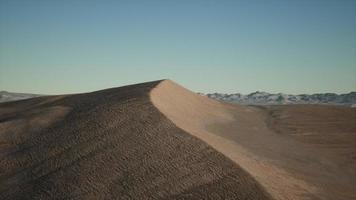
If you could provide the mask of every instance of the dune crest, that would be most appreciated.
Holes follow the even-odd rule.
[[[355,187],[356,180],[348,172],[352,170],[339,166],[342,162],[311,145],[305,144],[294,139],[277,134],[267,126],[266,121],[268,114],[261,107],[241,106],[222,103],[194,93],[180,86],[169,80],[165,80],[159,83],[150,93],[151,100],[156,107],[175,124],[182,129],[205,142],[232,160],[253,176],[274,198],[282,200],[289,199],[351,199],[356,198]]]

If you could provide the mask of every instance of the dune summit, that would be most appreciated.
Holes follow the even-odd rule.
[[[178,127],[159,111],[151,101],[150,90],[167,81],[157,81],[82,94],[42,97],[0,104],[0,199],[271,199],[270,195],[265,191],[255,179],[233,162],[207,144]]]
[[[356,157],[356,126],[354,122],[356,118],[356,109],[336,106],[297,105],[279,106],[241,106],[223,103],[196,94],[168,80],[163,80],[109,89],[82,94],[42,97],[0,104],[0,199],[238,199],[270,199],[289,200],[308,199],[343,200],[356,198]]]

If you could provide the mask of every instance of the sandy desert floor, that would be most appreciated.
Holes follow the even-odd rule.
[[[42,97],[0,104],[0,199],[238,199],[276,199],[281,200],[296,199],[356,199],[356,109],[336,106],[301,105],[275,106],[241,106],[221,103],[196,94],[168,80],[164,80],[109,89],[82,94]]]

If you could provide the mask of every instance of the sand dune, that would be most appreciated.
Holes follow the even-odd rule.
[[[292,106],[240,106],[222,103],[194,93],[168,80],[163,80],[82,94],[42,97],[0,104],[0,199],[238,199],[278,199],[282,200],[315,199],[356,199],[355,157],[356,109],[333,106],[296,105]]]
[[[322,106],[310,105],[255,107],[224,104],[193,93],[170,81],[165,81],[158,85],[151,93],[151,98],[156,107],[179,127],[204,141],[234,161],[253,176],[274,198],[283,200],[288,199],[356,199],[355,155],[356,115],[356,109],[333,106]],[[298,133],[305,136],[291,136],[295,128],[299,128]],[[325,141],[322,147],[315,141]],[[304,135],[313,133],[313,138]],[[337,140],[337,147],[331,142]]]
[[[150,94],[152,89],[171,82],[163,81],[152,82],[110,89],[84,94],[42,97],[0,104],[0,199],[242,199],[271,199],[270,195],[264,190],[256,180],[238,165],[202,141],[178,127],[157,109],[151,101]]]

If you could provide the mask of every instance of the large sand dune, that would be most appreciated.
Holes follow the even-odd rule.
[[[166,82],[157,81],[83,94],[60,96],[41,97],[37,98],[0,104],[0,199],[127,199],[270,199],[270,195],[247,173],[235,163],[205,143],[175,125],[154,106],[150,99],[150,90]]]
[[[156,107],[179,127],[204,141],[237,163],[261,183],[264,188],[277,199],[285,200],[290,199],[328,199],[332,200],[341,199],[347,200],[356,198],[355,146],[356,136],[356,109],[334,106],[301,105],[260,107],[229,105],[221,103],[193,93],[170,81],[165,81],[158,85],[151,93],[151,98]]]
[[[355,157],[356,109],[331,106],[272,106],[264,107],[240,106],[221,103],[196,94],[168,80],[164,80],[82,94],[44,97],[0,104],[0,199],[278,199],[282,200],[295,199],[356,199]]]

